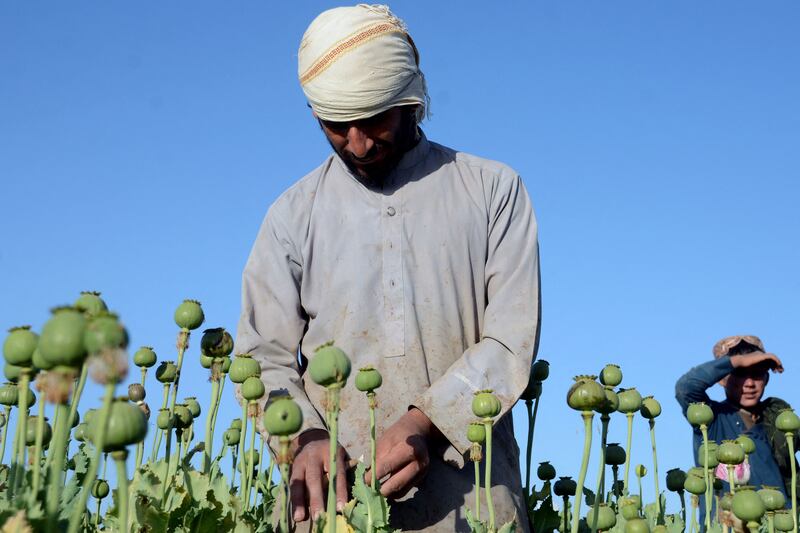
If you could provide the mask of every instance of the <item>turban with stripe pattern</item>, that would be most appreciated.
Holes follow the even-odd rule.
[[[428,97],[424,77],[420,69],[418,52],[402,21],[392,14],[387,6],[362,4],[352,7],[339,7],[322,12],[310,25],[303,36],[298,53],[298,72],[302,88],[313,110],[320,119],[337,122],[346,122],[368,118],[396,106],[419,104],[419,120],[427,114]]]

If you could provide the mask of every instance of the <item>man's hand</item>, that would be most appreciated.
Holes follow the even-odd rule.
[[[294,510],[293,517],[296,522],[306,521],[310,516],[315,520],[325,509],[328,482],[330,442],[326,431],[317,429],[304,432],[294,440],[295,457],[291,471],[290,486],[290,498]],[[343,447],[339,444],[336,461],[337,470],[336,474],[337,510],[341,510],[347,501],[346,452]]]
[[[765,362],[773,362],[773,371],[780,373],[784,370],[781,360],[773,353],[755,352],[744,355],[736,355],[730,356],[731,363],[734,369],[741,369],[755,366]]]
[[[403,496],[423,479],[427,471],[431,453],[436,453],[436,448],[445,441],[443,435],[419,409],[412,408],[395,423],[384,432],[377,442],[376,451],[376,460],[377,478],[382,481],[381,492],[385,497],[395,499]],[[374,473],[368,472],[367,483]]]

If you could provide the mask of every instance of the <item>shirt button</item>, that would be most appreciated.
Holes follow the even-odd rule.
[[[397,213],[396,212],[395,208],[391,207],[391,206],[387,208],[386,212],[389,216],[393,216]]]

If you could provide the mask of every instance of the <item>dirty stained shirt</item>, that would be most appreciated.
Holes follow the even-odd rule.
[[[474,417],[470,409],[473,392],[492,388],[502,403],[501,417],[510,409],[527,384],[530,365],[537,348],[540,314],[537,226],[530,200],[520,176],[503,164],[462,153],[429,141],[425,137],[403,157],[395,170],[379,184],[368,183],[351,173],[336,153],[282,194],[268,210],[243,273],[242,304],[236,350],[253,354],[260,364],[267,390],[287,390],[301,406],[305,418],[301,431],[324,427],[324,390],[304,375],[306,360],[314,357],[314,349],[331,339],[352,358],[353,371],[370,364],[383,374],[383,385],[378,391],[378,436],[413,405],[426,414],[451,443],[444,457],[461,467],[469,447],[465,430]],[[342,390],[339,440],[353,458],[366,457],[369,452],[367,399],[350,383]],[[507,438],[496,440],[498,452],[512,457],[516,451],[510,415],[504,421]],[[518,464],[513,456],[508,468]]]

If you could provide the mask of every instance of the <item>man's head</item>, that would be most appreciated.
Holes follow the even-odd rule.
[[[314,113],[333,148],[353,171],[365,178],[380,178],[391,170],[403,154],[416,143],[418,122],[426,115],[428,100],[424,77],[420,69],[418,52],[402,21],[393,15],[387,6],[362,5],[331,9],[320,14],[310,25],[303,36],[298,53],[298,72],[302,88]]]
[[[749,410],[757,406],[762,398],[769,379],[769,370],[775,367],[774,363],[768,359],[758,363],[736,368],[727,376],[719,382],[725,388],[726,398],[732,403],[744,409]],[[713,349],[715,358],[736,356],[749,357],[764,353],[764,345],[758,337],[749,335],[727,337],[716,344]]]

